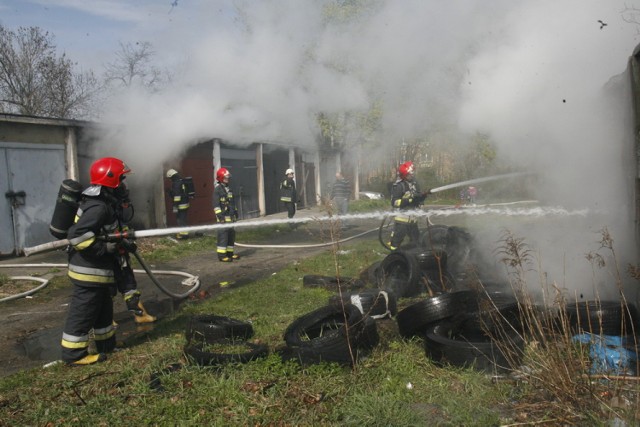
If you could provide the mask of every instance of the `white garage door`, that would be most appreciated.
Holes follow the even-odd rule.
[[[64,145],[42,144],[0,143],[0,190],[2,195],[0,202],[0,254],[20,253],[24,247],[32,246],[54,240],[49,231],[49,225],[53,212],[59,187],[66,176],[65,164]]]

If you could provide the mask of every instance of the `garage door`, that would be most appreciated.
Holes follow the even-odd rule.
[[[64,145],[50,144],[0,143],[0,161],[4,167],[0,168],[0,191],[3,196],[0,201],[0,254],[21,253],[24,247],[32,246],[54,240],[49,231],[49,225],[53,212],[60,183],[66,178]]]

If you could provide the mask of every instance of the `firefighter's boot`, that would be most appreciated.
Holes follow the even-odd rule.
[[[233,260],[237,260],[241,257],[238,255],[228,251],[226,254],[226,257]]]
[[[141,324],[148,323],[152,323],[156,321],[158,317],[150,315],[146,310],[143,305],[142,302],[139,302],[138,305],[142,313],[139,315],[137,314],[136,313],[134,317],[135,323]]]
[[[68,366],[73,366],[71,367],[90,365],[101,362],[105,361],[108,357],[102,353],[97,354],[91,354],[73,362],[68,363]]]

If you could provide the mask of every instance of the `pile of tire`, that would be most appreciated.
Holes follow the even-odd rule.
[[[381,289],[392,292],[398,298],[408,298],[417,296],[427,291],[431,294],[447,292],[455,288],[455,279],[449,272],[447,268],[447,252],[428,252],[420,248],[414,248],[405,250],[396,250],[387,255],[379,264],[375,263],[361,274],[361,279],[366,280]]]
[[[341,295],[336,295],[329,298],[329,304],[336,305],[340,305],[349,303],[357,307],[363,315],[368,316],[374,319],[378,319],[391,318],[397,314],[397,301],[394,292],[377,289],[367,289],[354,293],[345,293]]]
[[[286,347],[281,353],[284,360],[295,360],[304,365],[326,362],[332,362],[344,365],[354,365],[363,357],[367,356],[374,347],[378,345],[379,339],[375,320],[369,316],[365,316],[356,305],[348,304],[330,304],[312,311],[294,320],[287,328],[284,335]]]
[[[464,367],[472,367],[478,370],[494,373],[513,369],[520,363],[524,349],[524,342],[518,306],[515,297],[502,293],[482,293],[467,290],[443,294],[415,302],[398,312],[397,319],[400,335],[408,339],[418,337],[424,339],[425,354],[436,363]]]
[[[252,325],[248,322],[223,316],[213,315],[195,315],[189,319],[185,334],[187,340],[184,350],[187,359],[198,365],[205,366],[217,366],[230,363],[245,363],[268,355],[268,346],[261,344],[257,344],[247,341],[255,334]]]

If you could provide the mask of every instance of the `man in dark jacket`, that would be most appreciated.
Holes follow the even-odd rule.
[[[235,200],[229,184],[231,173],[225,168],[220,168],[216,174],[216,178],[217,182],[214,188],[213,201],[214,213],[218,223],[229,224],[237,221],[238,217],[238,212],[235,204]],[[234,251],[235,237],[235,229],[231,227],[219,229],[217,233],[217,254],[220,262],[231,262],[240,258]]]
[[[294,179],[294,171],[291,169],[287,169],[285,173],[285,179],[280,185],[280,201],[282,201],[287,211],[288,217],[290,219],[294,217],[296,210],[297,194],[296,187],[296,183]],[[294,227],[294,224],[289,224],[293,227]]]
[[[123,232],[124,228],[123,220],[118,213],[122,211],[121,207],[128,199],[128,190],[124,182],[125,176],[130,170],[121,159],[106,157],[93,162],[90,171],[90,185],[83,193],[83,199],[79,206],[74,223],[67,232],[70,245],[68,275],[73,285],[73,293],[62,337],[62,360],[69,365],[87,365],[106,360],[106,354],[115,349],[115,329],[113,319],[113,298],[119,290],[123,295],[127,308],[137,316],[144,317],[144,322],[156,320],[147,314],[140,302],[140,293],[130,264],[129,253],[136,250],[135,244],[125,239],[114,241],[106,241],[100,237]],[[98,354],[88,354],[89,336],[92,330]]]
[[[341,172],[336,172],[336,181],[333,186],[331,192],[330,199],[334,201],[336,210],[338,215],[343,215],[347,214],[348,210],[348,206],[351,195],[351,186],[349,181],[345,179]]]
[[[412,162],[405,162],[398,167],[398,178],[392,187],[391,196],[391,202],[392,208],[396,213],[394,217],[394,227],[389,245],[392,250],[398,249],[407,235],[409,236],[411,243],[419,243],[419,231],[416,219],[406,211],[417,209],[424,201],[430,191],[421,192],[418,185],[414,178],[415,169]]]
[[[188,227],[187,214],[190,207],[188,191],[179,173],[174,169],[169,169],[166,174],[167,178],[171,179],[171,187],[170,194],[172,199],[173,211],[176,215],[176,220],[179,227]],[[181,231],[176,234],[176,239],[187,239],[190,235],[185,231]]]

